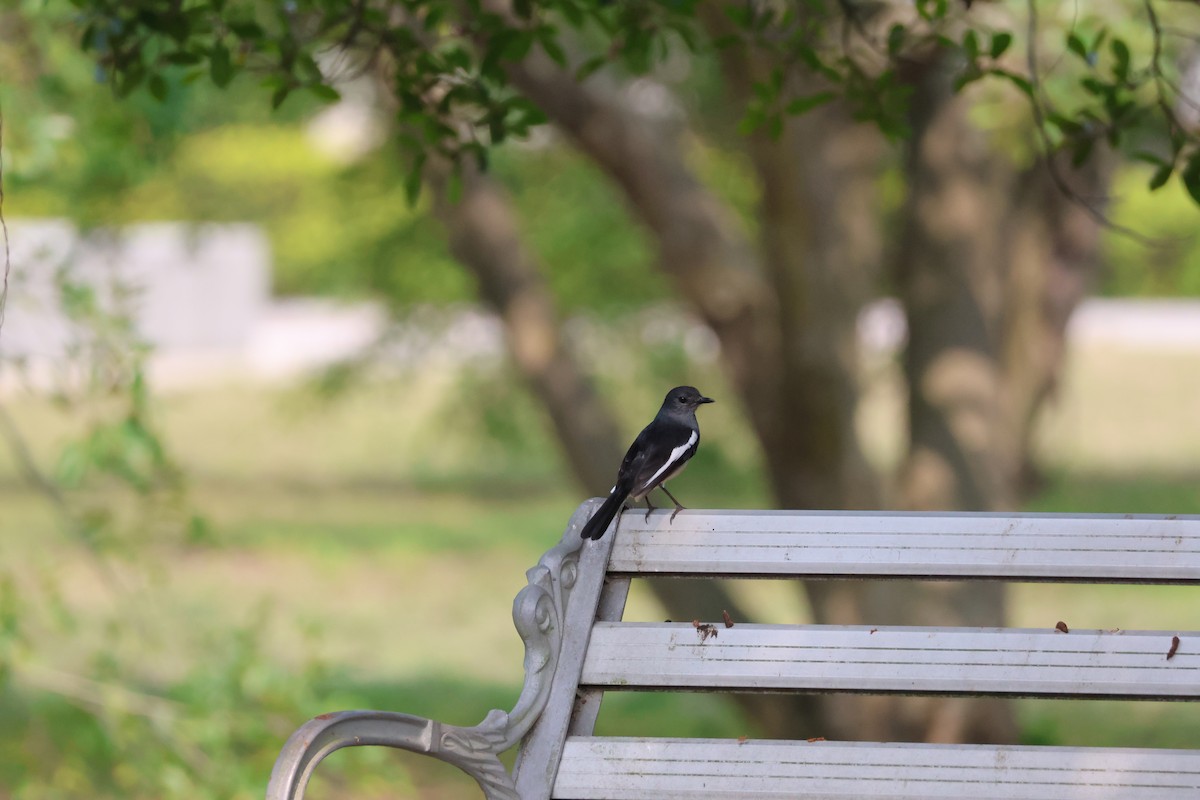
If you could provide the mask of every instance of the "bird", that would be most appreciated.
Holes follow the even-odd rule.
[[[683,507],[667,488],[665,482],[678,474],[697,450],[700,438],[696,410],[701,405],[715,402],[691,386],[678,386],[668,392],[655,418],[638,435],[626,453],[619,469],[616,481],[608,497],[581,530],[581,538],[597,540],[602,537],[617,514],[627,506],[627,500],[645,500],[647,507],[646,518],[654,509],[648,496],[656,488],[661,488],[677,507],[671,516],[671,522]]]

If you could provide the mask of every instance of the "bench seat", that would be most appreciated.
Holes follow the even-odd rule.
[[[476,778],[487,800],[665,800],[889,798],[896,800],[1197,800],[1200,796],[1200,750],[600,737],[592,735],[605,693],[616,691],[847,693],[1200,701],[1200,631],[1059,630],[1051,617],[1038,629],[958,627],[725,624],[720,620],[655,623],[622,621],[631,580],[645,577],[1023,581],[1200,585],[1200,517],[1024,514],[696,511],[622,514],[617,529],[593,543],[578,534],[601,500],[595,498],[578,508],[561,541],[527,572],[528,582],[514,601],[513,619],[526,647],[524,688],[512,712],[494,710],[477,726],[462,728],[395,712],[350,711],[318,716],[292,734],[272,773],[268,800],[298,800],[319,760],[340,747],[370,744],[407,749],[453,763]],[[520,749],[511,773],[497,755],[515,746]]]
[[[991,800],[1194,800],[1200,796],[1200,752],[1161,749],[901,744],[820,741],[675,739],[571,737],[566,742],[552,797],[577,800],[695,800],[701,798],[772,800],[845,800],[855,798]]]
[[[887,693],[1179,699],[1200,700],[1200,640],[1192,638],[1190,652],[1178,647],[1170,660],[1165,657],[1174,644],[1172,632],[1071,630],[1067,635],[1055,629],[1005,629],[737,624],[734,628],[715,627],[716,635],[704,635],[690,624],[597,622],[594,626],[580,682],[582,686],[612,690],[801,691],[853,691]]]

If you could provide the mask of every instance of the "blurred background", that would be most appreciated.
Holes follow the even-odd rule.
[[[672,490],[689,506],[1200,513],[1200,248],[1197,204],[1179,182],[1149,191],[1157,166],[1101,143],[1083,159],[1043,157],[1020,94],[991,84],[954,94],[944,75],[963,66],[935,48],[905,81],[902,127],[890,133],[852,102],[814,98],[811,77],[777,79],[797,116],[772,117],[756,103],[776,64],[761,50],[669,47],[642,65],[618,62],[577,83],[548,46],[515,56],[509,80],[550,121],[455,172],[431,162],[417,184],[386,80],[368,70],[296,89],[275,110],[251,68],[235,57],[227,78],[213,61],[196,74],[182,58],[127,92],[80,46],[105,3],[9,3],[0,12],[3,197],[11,270],[0,342],[0,798],[244,798],[260,796],[281,742],[308,716],[345,708],[389,708],[466,726],[515,701],[523,675],[509,603],[584,497],[606,490],[624,448],[675,384],[692,383],[719,402],[701,411],[704,446]],[[967,621],[1035,627],[1197,628],[1194,596],[1174,587],[939,586],[918,597],[827,585],[732,582],[723,586],[635,585],[627,617],[769,621]],[[855,698],[739,699],[664,694],[610,696],[599,721],[602,732],[655,735],[927,738],[946,729],[945,701],[900,701],[865,712]],[[1200,719],[1183,705],[1026,701],[954,715],[953,740],[1198,747]],[[476,788],[448,767],[395,753],[340,751],[317,774],[310,797],[476,797]],[[1100,29],[1044,9],[1048,82],[1066,78],[1064,31]],[[1147,122],[1126,135],[1160,155],[1173,133]],[[1107,70],[1121,54],[1080,33],[1084,55]],[[737,15],[712,16],[701,3],[694,22],[714,38]],[[1151,50],[1136,14],[1125,33],[1138,61]],[[562,58],[578,66],[597,42],[582,35]],[[1005,4],[987,4],[984,31],[1015,13]]]

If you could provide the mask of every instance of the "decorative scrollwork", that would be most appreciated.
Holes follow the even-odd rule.
[[[527,571],[527,583],[513,601],[513,621],[525,647],[525,684],[512,712],[493,709],[480,724],[467,728],[446,725],[411,715],[378,711],[347,711],[315,717],[291,735],[275,765],[267,791],[267,800],[300,800],[312,771],[325,756],[342,747],[368,745],[387,746],[429,755],[459,767],[476,779],[487,800],[520,800],[512,778],[497,757],[522,739],[546,707],[560,652],[568,601],[578,575],[579,554],[584,542],[578,532],[600,501],[594,500],[583,503],[573,516],[561,541]]]

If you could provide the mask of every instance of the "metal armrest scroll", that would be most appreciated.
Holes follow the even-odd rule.
[[[451,726],[416,716],[386,711],[346,711],[320,715],[301,726],[289,738],[275,764],[267,789],[266,800],[300,800],[315,766],[333,751],[350,746],[386,746],[428,755],[453,764],[477,780],[487,800],[520,800],[512,779],[497,756],[520,742],[546,706],[560,651],[567,603],[578,573],[579,553],[584,541],[578,533],[599,501],[588,501],[576,511],[560,543],[550,550],[526,573],[528,582],[514,599],[513,620],[525,646],[525,683],[513,711],[492,710],[479,725],[468,727]]]

